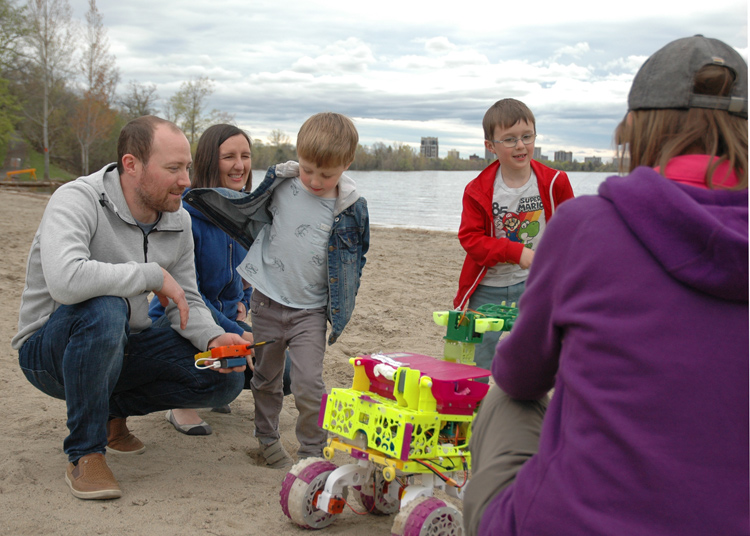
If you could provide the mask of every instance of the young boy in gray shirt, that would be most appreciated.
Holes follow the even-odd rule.
[[[287,468],[293,460],[281,444],[278,423],[283,400],[282,381],[287,346],[291,363],[291,388],[299,414],[296,427],[300,458],[321,456],[328,436],[317,422],[325,387],[322,374],[327,322],[332,325],[328,343],[334,343],[351,317],[369,244],[369,219],[366,201],[356,191],[354,181],[344,174],[353,161],[358,143],[358,134],[351,120],[337,113],[320,113],[311,117],[302,125],[297,138],[298,163],[292,161],[270,167],[264,180],[252,194],[195,190],[188,194],[187,201],[248,247],[248,255],[236,270],[254,288],[249,307],[255,341],[276,340],[256,349],[254,374],[250,384],[255,400],[255,431],[265,465],[275,468]]]

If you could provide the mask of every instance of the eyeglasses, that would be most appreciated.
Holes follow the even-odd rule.
[[[536,134],[526,134],[519,138],[513,137],[509,137],[502,140],[492,140],[493,143],[502,143],[503,146],[507,148],[512,148],[516,146],[518,141],[521,140],[524,145],[528,145],[532,143],[536,138]]]

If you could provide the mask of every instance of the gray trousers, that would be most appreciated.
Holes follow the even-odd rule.
[[[549,402],[549,396],[537,401],[521,401],[512,399],[496,386],[492,386],[487,394],[473,423],[472,432],[469,448],[471,455],[471,478],[465,491],[463,507],[464,528],[467,535],[472,536],[476,535],[483,515],[488,504],[504,489],[512,484],[522,465],[538,451],[540,433],[543,419]]]
[[[481,306],[487,304],[499,305],[501,302],[505,301],[507,305],[518,302],[525,289],[525,281],[517,284],[506,287],[492,287],[479,284],[469,300],[469,309],[476,310]],[[475,346],[475,354],[474,359],[477,366],[490,371],[495,354],[496,347],[501,336],[505,332],[494,332],[490,331],[483,334],[483,341]],[[487,383],[487,379],[480,379],[483,383]]]
[[[274,339],[275,343],[258,347],[255,351],[255,371],[250,384],[255,403],[255,436],[262,439],[279,439],[279,418],[283,402],[283,377],[285,361],[285,351],[288,346],[291,365],[291,389],[299,415],[296,426],[296,435],[300,445],[298,456],[321,456],[328,434],[317,424],[322,399],[325,389],[323,374],[327,321],[325,307],[310,309],[296,309],[281,305],[254,289],[251,297],[250,306],[254,338],[257,342]]]

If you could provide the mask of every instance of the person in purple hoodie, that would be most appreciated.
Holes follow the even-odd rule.
[[[634,79],[628,100],[629,112],[616,131],[630,174],[606,179],[596,196],[583,196],[561,205],[539,246],[512,333],[498,344],[492,370],[497,387],[491,388],[475,420],[471,442],[472,476],[464,496],[464,524],[468,535],[746,535],[750,533],[748,375],[748,291],[747,64],[735,50],[719,40],[696,36],[670,42],[647,60]]]

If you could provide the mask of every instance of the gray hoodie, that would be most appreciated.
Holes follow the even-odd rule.
[[[197,289],[190,215],[183,208],[173,213],[162,213],[152,231],[147,236],[136,223],[126,203],[115,164],[110,164],[97,172],[63,185],[51,196],[30,249],[19,317],[19,329],[11,344],[16,350],[44,324],[60,305],[79,303],[98,296],[120,296],[128,302],[130,332],[139,332],[151,326],[148,310],[148,294],[163,286],[162,267],[171,274],[184,290],[190,308],[189,323],[183,332],[179,327],[179,311],[171,301],[166,311],[174,329],[200,350],[205,350],[210,340],[225,333],[213,320]]]

